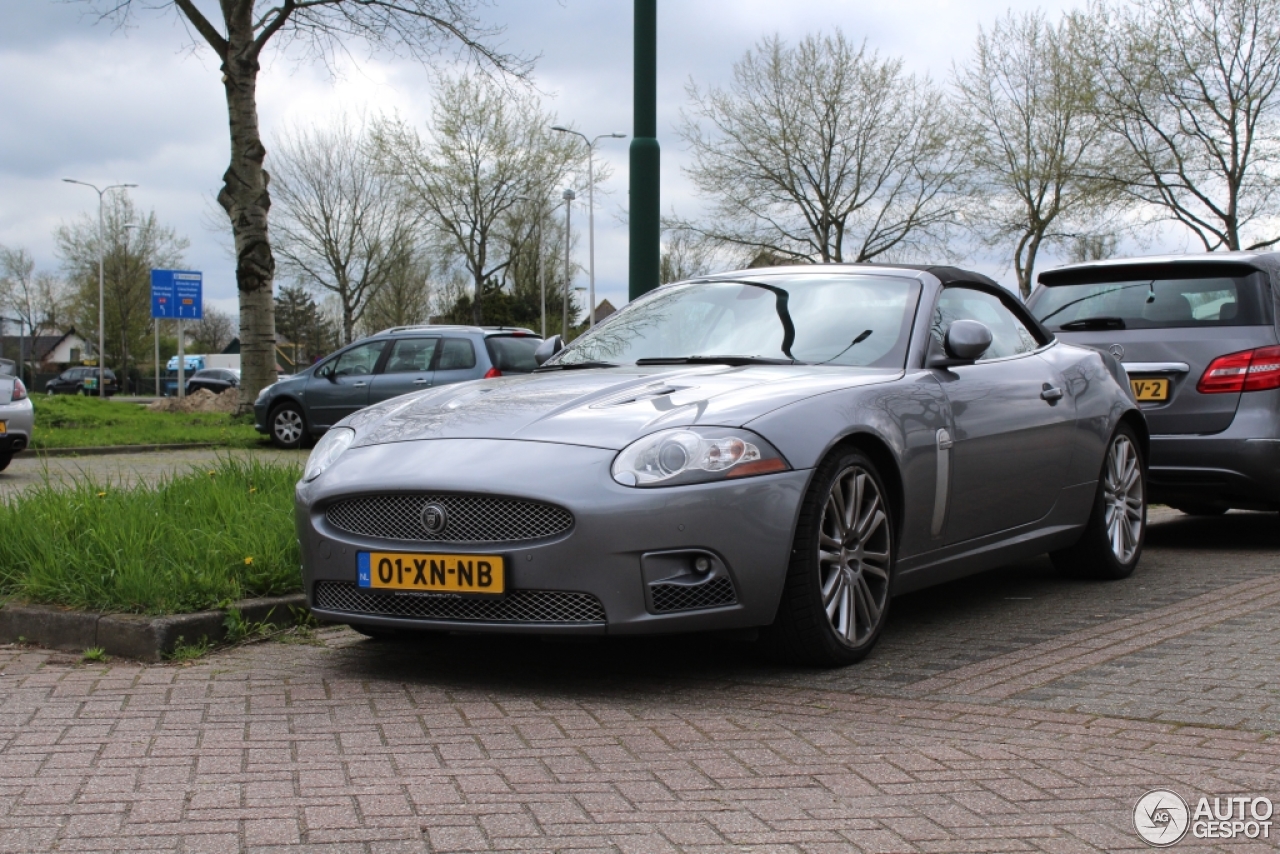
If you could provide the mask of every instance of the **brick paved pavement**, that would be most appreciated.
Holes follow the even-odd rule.
[[[1280,527],[1274,513],[1192,520],[1166,511],[1152,528],[1148,553],[1133,579],[1108,585],[1061,580],[1042,559],[902,598],[876,655],[856,668],[813,672],[764,663],[749,644],[710,638],[555,643],[459,636],[400,645],[367,641],[344,629],[323,629],[313,643],[264,643],[215,655],[192,665],[83,664],[63,654],[0,647],[0,851],[203,851],[430,852],[483,850],[651,852],[1039,851],[1056,852],[1146,850],[1130,826],[1134,802],[1151,787],[1171,787],[1185,796],[1266,795],[1280,802],[1280,655],[1276,628],[1280,610]],[[1223,851],[1275,850],[1273,842],[1219,842]],[[1176,850],[1208,850],[1188,838]]]

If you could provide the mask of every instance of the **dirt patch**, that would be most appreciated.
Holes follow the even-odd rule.
[[[145,407],[151,411],[178,413],[235,413],[239,402],[239,392],[235,389],[229,389],[219,394],[201,388],[181,400],[175,397],[157,399]]]

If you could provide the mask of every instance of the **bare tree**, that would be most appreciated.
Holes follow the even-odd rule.
[[[904,72],[901,59],[884,59],[836,34],[808,37],[792,48],[776,36],[763,40],[734,65],[733,81],[727,89],[700,90],[693,82],[687,88],[692,103],[679,130],[694,155],[688,175],[713,204],[703,224],[685,224],[718,242],[801,262],[867,261],[885,255],[903,256],[910,249],[938,241],[956,220],[965,159],[944,95],[928,81]]]
[[[679,227],[667,227],[665,232],[660,261],[660,282],[664,284],[693,278],[710,273],[718,266],[724,266],[720,258],[725,254],[719,251],[716,245],[701,235]]]
[[[510,214],[527,199],[546,199],[567,180],[572,170],[583,159],[583,148],[575,138],[550,131],[556,117],[542,111],[532,93],[513,92],[483,77],[459,77],[443,84],[435,101],[430,133],[426,140],[400,121],[381,121],[375,131],[384,168],[401,179],[434,232],[444,265],[461,264],[471,280],[472,323],[483,323],[485,290],[515,260],[513,253],[500,251],[503,229],[510,225]],[[597,182],[606,177],[597,172]]]
[[[1069,18],[1054,26],[1041,11],[1018,15],[1010,12],[987,31],[980,31],[971,60],[953,71],[960,120],[968,141],[981,193],[976,196],[972,221],[981,224],[976,229],[994,245],[1013,240],[1012,262],[1022,296],[1029,296],[1037,257],[1047,242],[1072,238],[1079,230],[1094,227],[1114,197],[1110,184],[1096,178],[1107,135],[1096,111],[1091,71],[1077,62],[1080,30]]]
[[[185,332],[193,341],[193,347],[197,352],[212,353],[219,353],[236,337],[237,329],[234,317],[212,306],[206,306],[203,310],[201,319],[193,323]]]
[[[488,66],[523,74],[527,65],[484,44],[496,31],[482,27],[474,13],[478,0],[219,0],[216,15],[206,15],[197,0],[84,0],[123,25],[135,8],[174,10],[218,56],[229,116],[231,155],[218,200],[231,222],[235,242],[244,374],[241,389],[240,411],[248,411],[261,388],[275,381],[273,294],[275,261],[268,235],[269,177],[263,165],[267,153],[259,132],[257,84],[263,54],[268,44],[297,44],[305,53],[327,61],[346,50],[344,41],[358,38],[372,47],[398,48],[421,60],[432,58],[444,45],[453,44]]]
[[[372,296],[363,314],[361,327],[368,334],[384,329],[398,326],[428,323],[430,316],[433,291],[431,277],[433,272],[431,263],[424,252],[416,252],[403,255],[398,263],[389,273],[383,284]]]
[[[104,341],[109,352],[101,355],[105,363],[109,357],[124,380],[136,353],[149,353],[153,324],[150,314],[150,269],[181,267],[189,241],[159,222],[154,211],[141,216],[127,193],[114,193],[106,198],[101,243],[96,217],[84,216],[71,224],[60,226],[55,233],[58,248],[72,293],[73,316],[78,330],[92,340],[96,340],[98,331],[98,258],[101,250],[103,258],[105,310]]]
[[[282,135],[276,143],[274,190],[277,205],[276,244],[284,272],[305,286],[334,294],[340,304],[343,342],[349,343],[370,299],[394,277],[401,275],[415,254],[416,215],[395,181],[376,168],[364,131],[345,118],[328,128],[298,130]]]
[[[11,249],[0,245],[0,313],[7,311],[12,313],[19,322],[18,362],[22,364],[34,361],[34,340],[39,334],[57,329],[66,312],[65,290],[61,281],[47,272],[37,271],[34,259],[25,248]]]
[[[1277,190],[1280,186],[1280,119],[1277,87],[1280,83],[1280,0],[1141,0],[1125,6],[1097,3],[1077,18],[1090,28],[1090,39],[1081,42],[1080,62],[1097,69],[1101,113],[1117,144],[1104,174],[1134,200],[1160,216],[1183,224],[1200,240],[1206,250],[1260,248],[1280,241],[1268,219],[1277,213]]]

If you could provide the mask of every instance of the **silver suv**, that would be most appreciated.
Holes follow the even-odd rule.
[[[542,338],[525,328],[424,325],[392,328],[360,340],[336,352],[311,367],[262,390],[255,404],[255,427],[259,432],[269,434],[273,443],[280,448],[298,448],[310,437],[317,437],[346,416],[362,408],[399,395],[441,385],[529,372],[538,367],[533,355]]]
[[[1063,340],[1109,352],[1123,363],[1151,431],[1149,489],[1151,502],[1165,503],[1191,514],[1219,514],[1230,508],[1280,510],[1280,316],[1280,252],[1220,252],[1209,254],[1139,258],[1079,264],[1044,272],[1027,304],[1037,319]]]

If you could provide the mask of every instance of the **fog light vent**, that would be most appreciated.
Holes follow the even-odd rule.
[[[710,579],[703,583],[689,584],[658,583],[651,585],[652,600],[655,612],[662,613],[703,609],[737,604],[736,592],[730,578],[721,576]]]

